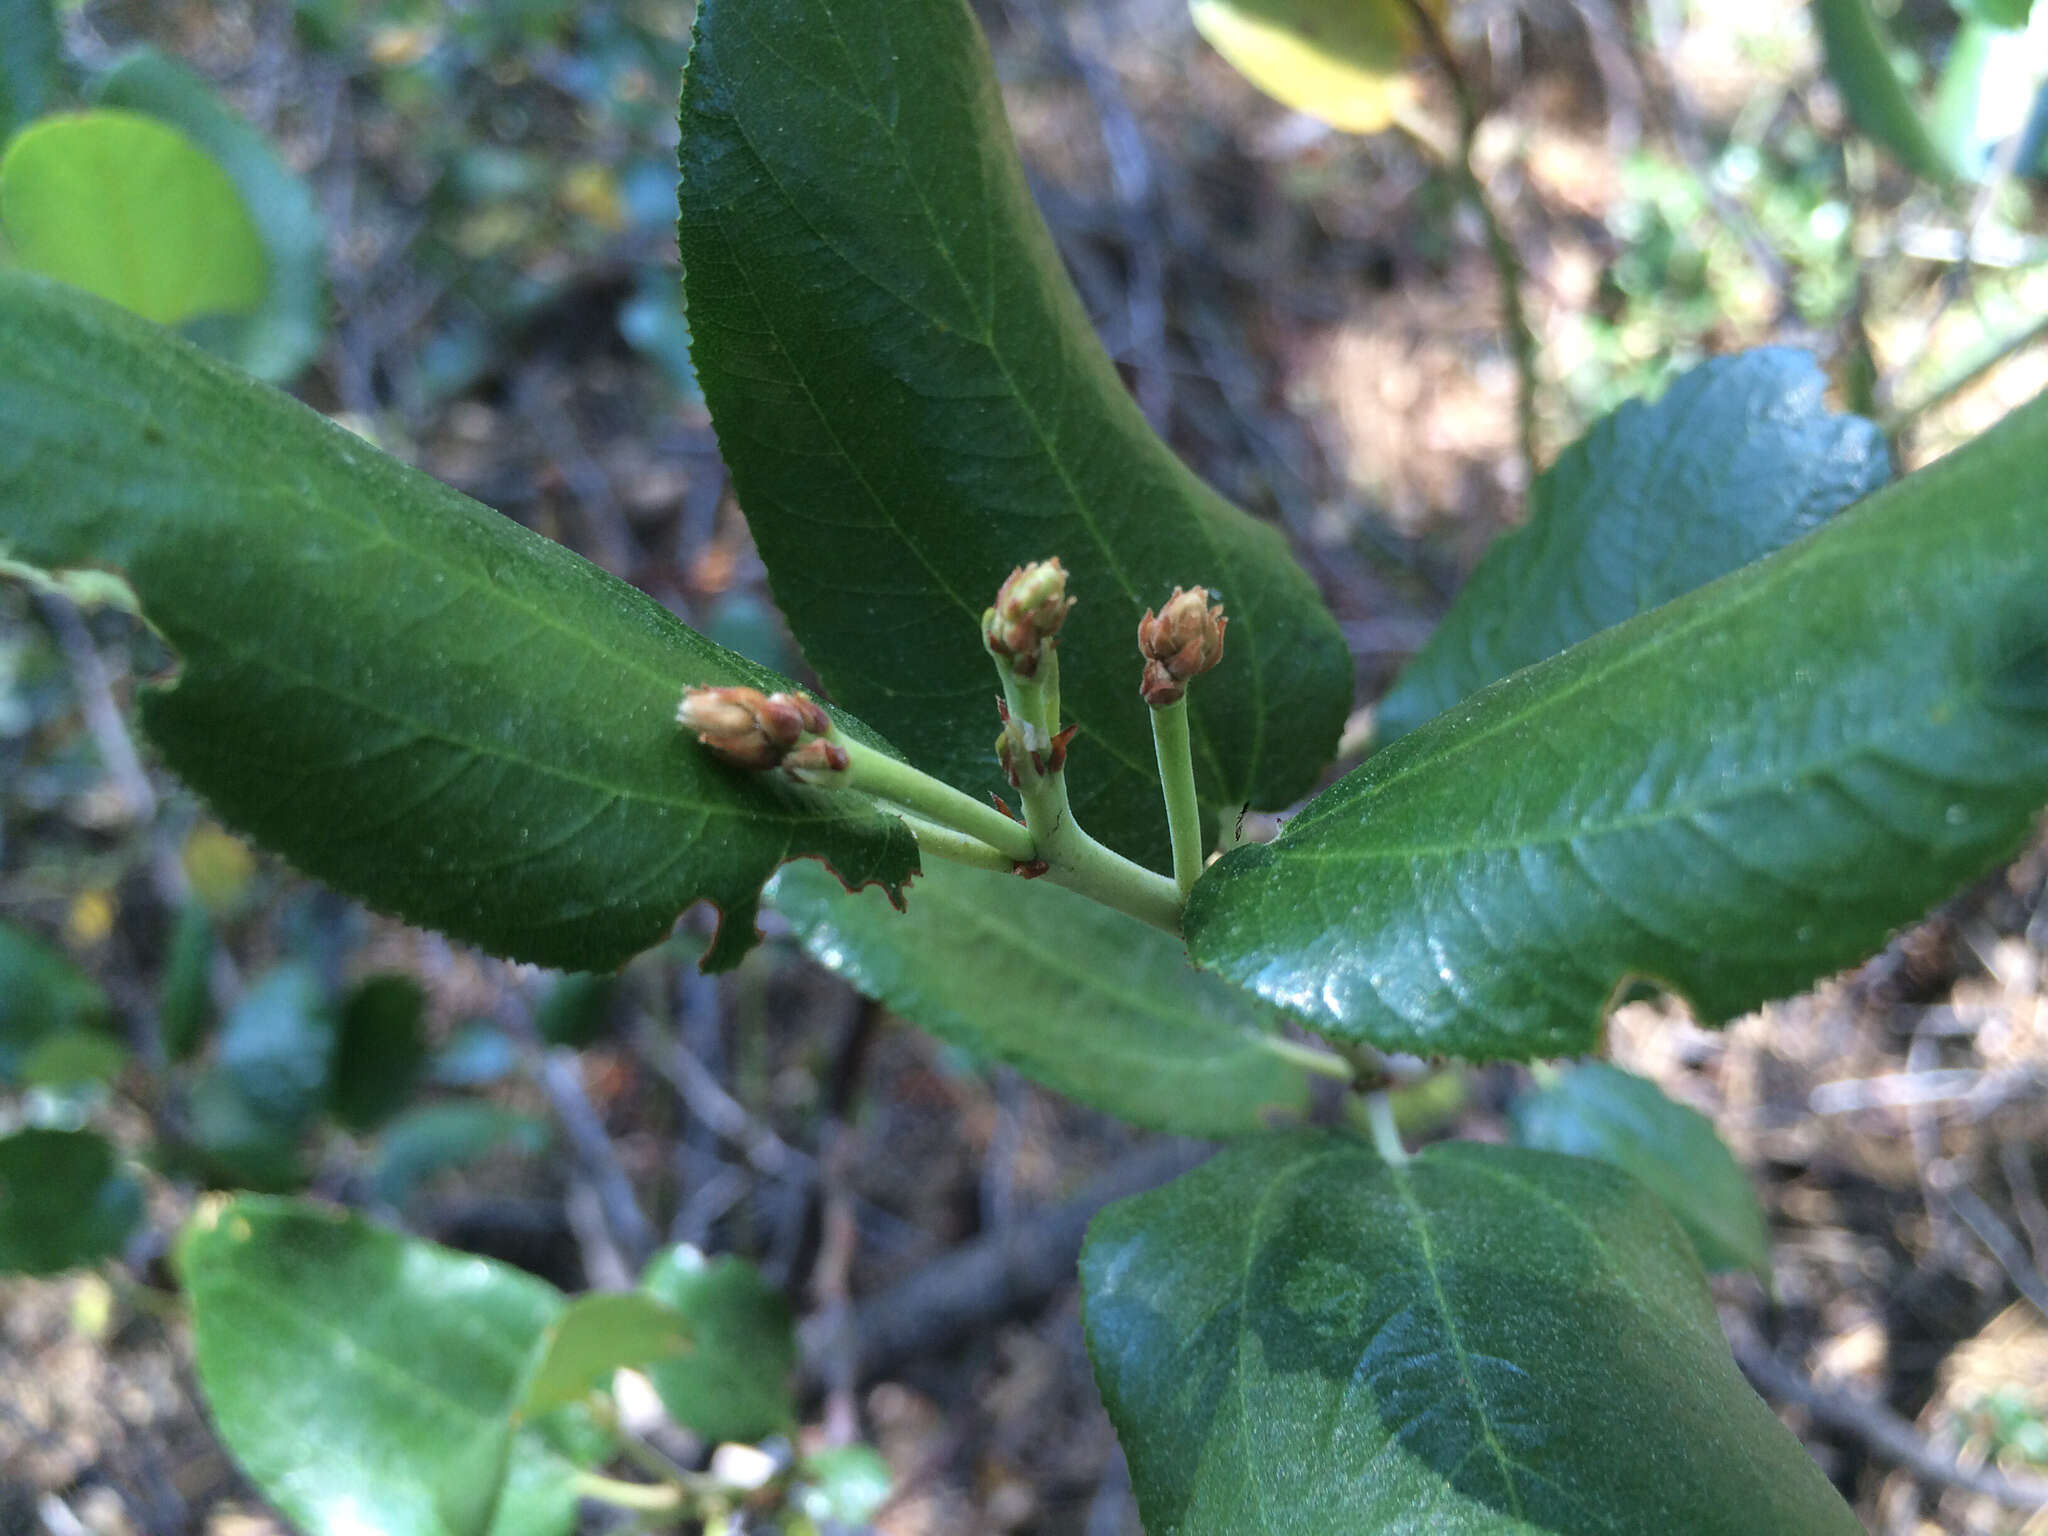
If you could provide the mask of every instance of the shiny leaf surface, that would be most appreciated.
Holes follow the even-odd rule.
[[[1362,1145],[1323,1132],[1246,1141],[1169,1186],[1110,1207],[1093,1222],[1082,1262],[1086,1327],[1098,1381],[1129,1461],[1142,1517],[1153,1536],[1352,1536],[1429,1531],[1434,1536],[1632,1536],[1665,1531],[1707,1536],[1854,1536],[1860,1527],[1817,1468],[1735,1370],[1697,1263],[1683,1235],[1647,1190],[1587,1160],[1469,1143],[1441,1144],[1396,1168]]]
[[[780,872],[770,894],[814,958],[909,1021],[982,1058],[1001,1062],[1070,1097],[1140,1125],[1195,1136],[1238,1136],[1304,1117],[1309,1104],[1310,1076],[1270,1048],[1278,1017],[1244,992],[1191,969],[1179,942],[1161,931],[1049,884],[935,862],[916,882],[906,914],[893,913],[883,902],[849,895],[825,873],[795,864]]]
[[[1683,374],[1655,404],[1625,404],[1564,451],[1535,482],[1527,524],[1499,538],[1469,577],[1448,615],[1376,709],[1377,737],[1390,742],[1493,681],[1795,541],[1890,478],[1889,450],[1875,424],[1825,408],[1826,377],[1808,354],[1786,349],[1760,349],[1703,363]]]
[[[1869,955],[1887,935],[2014,850],[2048,797],[2048,478],[2048,397],[1936,464],[1879,492],[1791,547],[1488,687],[1370,759],[1291,821],[1273,843],[1231,853],[1196,885],[1186,919],[1193,957],[1337,1036],[1428,1054],[1523,1058],[1590,1051],[1609,998],[1626,979],[1641,978],[1683,994],[1703,1021],[1716,1024]]]
[[[565,1303],[547,1284],[501,1264],[406,1238],[318,1205],[247,1196],[204,1206],[180,1238],[176,1263],[191,1302],[197,1374],[215,1430],[264,1496],[308,1536],[558,1536],[575,1528],[574,1469],[534,1428],[514,1429],[513,1410],[543,1339]]]
[[[1763,1217],[1747,1177],[1706,1116],[1667,1097],[1655,1083],[1601,1061],[1564,1067],[1554,1078],[1512,1102],[1509,1119],[1518,1145],[1603,1161],[1633,1176],[1660,1198],[1692,1239],[1703,1265],[1710,1270],[1747,1270],[1770,1282],[1769,1248]]]
[[[1205,488],[1151,432],[1095,338],[1022,178],[985,45],[963,0],[706,0],[682,100],[682,246],[694,358],[724,453],[782,610],[834,696],[889,735],[915,764],[974,793],[1001,787],[992,750],[994,677],[979,642],[979,617],[1014,564],[1058,554],[1079,600],[1060,643],[1066,715],[1082,726],[1069,779],[1079,820],[1119,850],[1161,865],[1168,847],[1134,639],[1138,619],[1179,584],[1214,587],[1232,614],[1226,659],[1191,695],[1198,788],[1213,810],[1285,803],[1306,790],[1332,750],[1350,699],[1351,673],[1338,630],[1279,538]]]
[[[52,572],[88,567],[118,571],[182,662],[177,682],[144,698],[144,723],[168,760],[230,821],[319,877],[371,904],[505,955],[567,968],[609,969],[664,937],[682,907],[709,899],[724,918],[707,965],[730,965],[751,943],[760,884],[782,859],[815,854],[852,882],[899,883],[915,866],[915,845],[898,821],[781,780],[726,768],[680,737],[672,716],[685,683],[785,684],[678,625],[659,605],[559,547],[377,452],[293,402],[108,307],[31,279],[0,274],[0,542],[11,559]]]

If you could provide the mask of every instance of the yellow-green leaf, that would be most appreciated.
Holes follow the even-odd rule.
[[[1254,84],[1281,103],[1347,131],[1365,133],[1385,130],[1414,98],[1417,86],[1406,69],[1418,43],[1416,29],[1403,0],[1190,0],[1191,17],[1204,39]]]

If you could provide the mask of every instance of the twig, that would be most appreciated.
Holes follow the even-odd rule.
[[[1400,0],[1452,90],[1458,116],[1458,142],[1453,166],[1483,225],[1487,247],[1500,286],[1504,322],[1517,383],[1516,409],[1518,444],[1527,483],[1533,483],[1539,464],[1536,411],[1537,375],[1537,341],[1525,311],[1522,263],[1477,170],[1474,157],[1483,110],[1435,14],[1420,0]]]
[[[1941,1197],[1997,1261],[2018,1292],[2044,1316],[2048,1318],[2048,1280],[2033,1265],[2023,1245],[1967,1183],[1957,1180],[1942,1180]]]
[[[2008,338],[1965,364],[1910,405],[1893,410],[1882,417],[1881,424],[1888,436],[1895,436],[1931,411],[1943,405],[2016,355],[2048,338],[2048,316],[2044,316],[2017,334]]]
[[[108,673],[77,606],[68,598],[53,592],[40,594],[38,602],[65,658],[79,692],[81,712],[106,771],[122,798],[126,815],[134,822],[146,822],[154,818],[158,801],[113,695]]]
[[[2048,1204],[2044,1204],[2040,1188],[2033,1171],[2030,1148],[2025,1141],[2015,1138],[2003,1138],[2000,1142],[2001,1169],[2011,1195],[2015,1213],[2026,1233],[2036,1265],[2048,1264]]]
[[[609,1234],[616,1243],[632,1274],[636,1274],[656,1245],[655,1234],[636,1197],[604,1127],[584,1089],[575,1052],[563,1047],[543,1052],[536,1075],[588,1179]]]
[[[1988,1497],[2007,1507],[2032,1511],[2048,1505],[2048,1480],[2011,1477],[1992,1468],[1967,1468],[1923,1439],[1914,1426],[1877,1402],[1856,1396],[1829,1392],[1815,1385],[1744,1330],[1731,1336],[1731,1345],[1740,1367],[1763,1396],[1799,1407],[1817,1422],[1856,1437],[1876,1456],[1929,1482]]]
[[[910,1359],[945,1351],[994,1319],[1034,1309],[1072,1280],[1088,1222],[1106,1204],[1155,1187],[1189,1170],[1208,1155],[1208,1147],[1179,1140],[1148,1143],[1116,1164],[1072,1200],[958,1248],[855,1310],[853,1327],[857,1342],[853,1373],[856,1382],[869,1380]],[[808,1318],[801,1329],[804,1377],[813,1390],[824,1384],[837,1335],[829,1319]]]

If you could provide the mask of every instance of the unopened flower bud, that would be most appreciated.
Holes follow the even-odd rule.
[[[679,725],[695,732],[706,747],[739,766],[763,770],[782,765],[794,750],[811,738],[829,738],[833,732],[831,721],[820,706],[802,694],[779,692],[768,696],[750,687],[695,687],[686,691],[676,713]]]
[[[792,749],[782,764],[785,774],[799,782],[818,787],[836,787],[845,781],[850,765],[850,757],[845,748],[837,742],[815,736]]]
[[[1148,609],[1138,629],[1139,648],[1146,659],[1140,694],[1154,709],[1170,706],[1184,698],[1187,680],[1216,666],[1223,654],[1226,623],[1221,604],[1211,604],[1205,588],[1176,589],[1156,615]]]
[[[1019,678],[1034,677],[1045,649],[1056,643],[1057,634],[1076,600],[1066,595],[1067,574],[1056,557],[1016,567],[1000,588],[994,605],[983,614],[983,641],[992,655],[1007,663]]]

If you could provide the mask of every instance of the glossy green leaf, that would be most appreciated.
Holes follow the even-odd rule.
[[[1712,360],[1683,373],[1655,404],[1625,404],[1562,453],[1534,482],[1527,525],[1500,538],[1476,567],[1441,625],[1377,708],[1377,733],[1382,742],[1395,739],[1487,684],[1799,539],[1890,478],[1889,450],[1875,424],[1825,408],[1826,377],[1807,353],[1773,347]]]
[[[1385,130],[1419,94],[1408,67],[1421,42],[1404,0],[1190,0],[1191,17],[1204,39],[1259,88],[1283,104],[1346,131],[1367,133]]]
[[[1083,1103],[1151,1128],[1198,1136],[1242,1135],[1303,1118],[1309,1106],[1310,1075],[1272,1048],[1279,1020],[1270,1008],[1189,966],[1181,943],[1159,930],[1047,883],[936,863],[917,880],[906,914],[845,891],[823,871],[797,864],[780,871],[770,894],[815,959],[906,1019],[979,1056],[1001,1062]]]
[[[250,314],[227,326],[219,350],[258,378],[284,383],[299,374],[318,354],[325,327],[325,227],[307,183],[288,168],[265,139],[232,111],[187,67],[150,48],[140,48],[120,59],[94,82],[94,97],[101,105],[145,114],[176,127],[216,161],[234,184],[249,213],[266,255],[267,281],[261,304]]]
[[[139,1182],[120,1169],[114,1149],[102,1137],[87,1131],[28,1129],[0,1138],[0,1274],[46,1275],[89,1265],[118,1255],[142,1218],[143,1196]]]
[[[0,220],[18,265],[101,296],[161,324],[175,324],[203,315],[248,313],[260,305],[267,287],[267,257],[247,208],[226,172],[184,133],[153,118],[116,110],[47,117],[17,135],[0,158]]]
[[[180,1237],[176,1263],[192,1308],[195,1365],[211,1420],[221,1439],[265,1497],[309,1536],[565,1536],[575,1525],[574,1467],[533,1427],[514,1429],[514,1408],[563,1297],[543,1282],[501,1264],[423,1243],[311,1204],[249,1196],[205,1205]]]
[[[679,1244],[652,1257],[640,1281],[643,1290],[675,1311],[687,1324],[694,1345],[684,1357],[656,1362],[648,1373],[667,1411],[679,1423],[712,1441],[754,1441],[790,1428],[795,1422],[794,1384],[798,1349],[788,1302],[744,1260],[728,1255],[709,1260],[695,1248]]]
[[[83,1035],[112,1041],[110,1012],[105,994],[60,952],[12,924],[0,923],[0,1087],[28,1080],[31,1061],[48,1046],[67,1037]]]
[[[915,866],[915,845],[899,820],[779,779],[726,768],[680,735],[672,716],[686,683],[787,684],[694,636],[651,600],[559,547],[387,458],[293,402],[110,308],[36,280],[0,274],[0,544],[12,559],[46,570],[117,570],[182,662],[177,682],[144,697],[144,723],[166,757],[228,821],[352,896],[503,955],[577,969],[609,969],[665,936],[682,907],[709,899],[724,916],[707,965],[731,965],[753,941],[759,885],[782,859],[816,854],[852,882],[899,883]]]
[[[1551,1079],[1513,1102],[1509,1111],[1515,1139],[1519,1145],[1604,1161],[1630,1174],[1661,1199],[1690,1237],[1704,1266],[1712,1271],[1747,1270],[1770,1283],[1769,1245],[1763,1218],[1747,1176],[1704,1115],[1667,1097],[1655,1083],[1601,1061],[1565,1067]]]
[[[60,87],[60,35],[54,0],[0,0],[0,148],[4,146],[12,134],[42,114],[57,95]]]
[[[1010,569],[1023,560],[1060,555],[1078,600],[1059,650],[1067,716],[1082,725],[1069,778],[1078,818],[1106,842],[1158,864],[1167,846],[1147,714],[1137,697],[1136,622],[1177,584],[1214,587],[1232,615],[1226,660],[1191,693],[1198,786],[1212,809],[1283,804],[1307,790],[1332,750],[1351,696],[1351,670],[1337,629],[1279,538],[1208,491],[1152,433],[1096,340],[1023,180],[984,43],[963,0],[705,0],[683,99],[680,238],[695,362],[727,462],[783,612],[834,696],[889,734],[915,764],[977,794],[1002,787],[992,754],[994,676],[979,643],[979,618]]]
[[[2048,794],[2048,451],[2048,396],[1940,462],[1875,494],[1797,544],[1494,684],[1370,759],[1291,821],[1273,843],[1231,853],[1195,886],[1186,921],[1193,957],[1337,1036],[1397,1049],[1480,1058],[1579,1054],[1592,1049],[1607,1002],[1624,980],[1642,979],[1678,992],[1712,1025],[1847,965],[2020,845]]]
[[[366,978],[345,997],[340,1012],[335,1052],[331,1106],[337,1119],[354,1130],[370,1130],[383,1123],[402,1108],[425,1074],[429,1055],[424,1030],[425,994],[411,977],[386,972]]]
[[[1819,26],[1826,68],[1858,129],[1897,158],[1901,165],[1915,174],[1937,182],[1953,181],[1955,173],[1930,135],[1920,109],[1892,61],[1892,40],[1867,0],[1814,0],[1814,14]]]
[[[1086,1328],[1098,1382],[1128,1458],[1145,1528],[1156,1536],[1357,1536],[1428,1531],[1433,1536],[1646,1536],[1854,1536],[1860,1527],[1817,1468],[1735,1370],[1697,1263],[1682,1233],[1648,1191],[1611,1169],[1583,1159],[1468,1143],[1441,1144],[1396,1168],[1362,1145],[1320,1132],[1245,1142],[1171,1185],[1110,1207],[1093,1222],[1082,1260]]]
[[[547,1121],[481,1100],[455,1100],[419,1106],[398,1116],[385,1127],[369,1171],[372,1188],[379,1201],[401,1209],[426,1180],[441,1172],[471,1164],[500,1150],[531,1156],[543,1151],[550,1140]]]
[[[611,1376],[621,1368],[648,1369],[692,1350],[691,1325],[676,1309],[642,1292],[594,1293],[573,1299],[547,1327],[538,1358],[520,1401],[519,1415],[530,1418],[579,1401],[601,1388],[608,1388]]]

